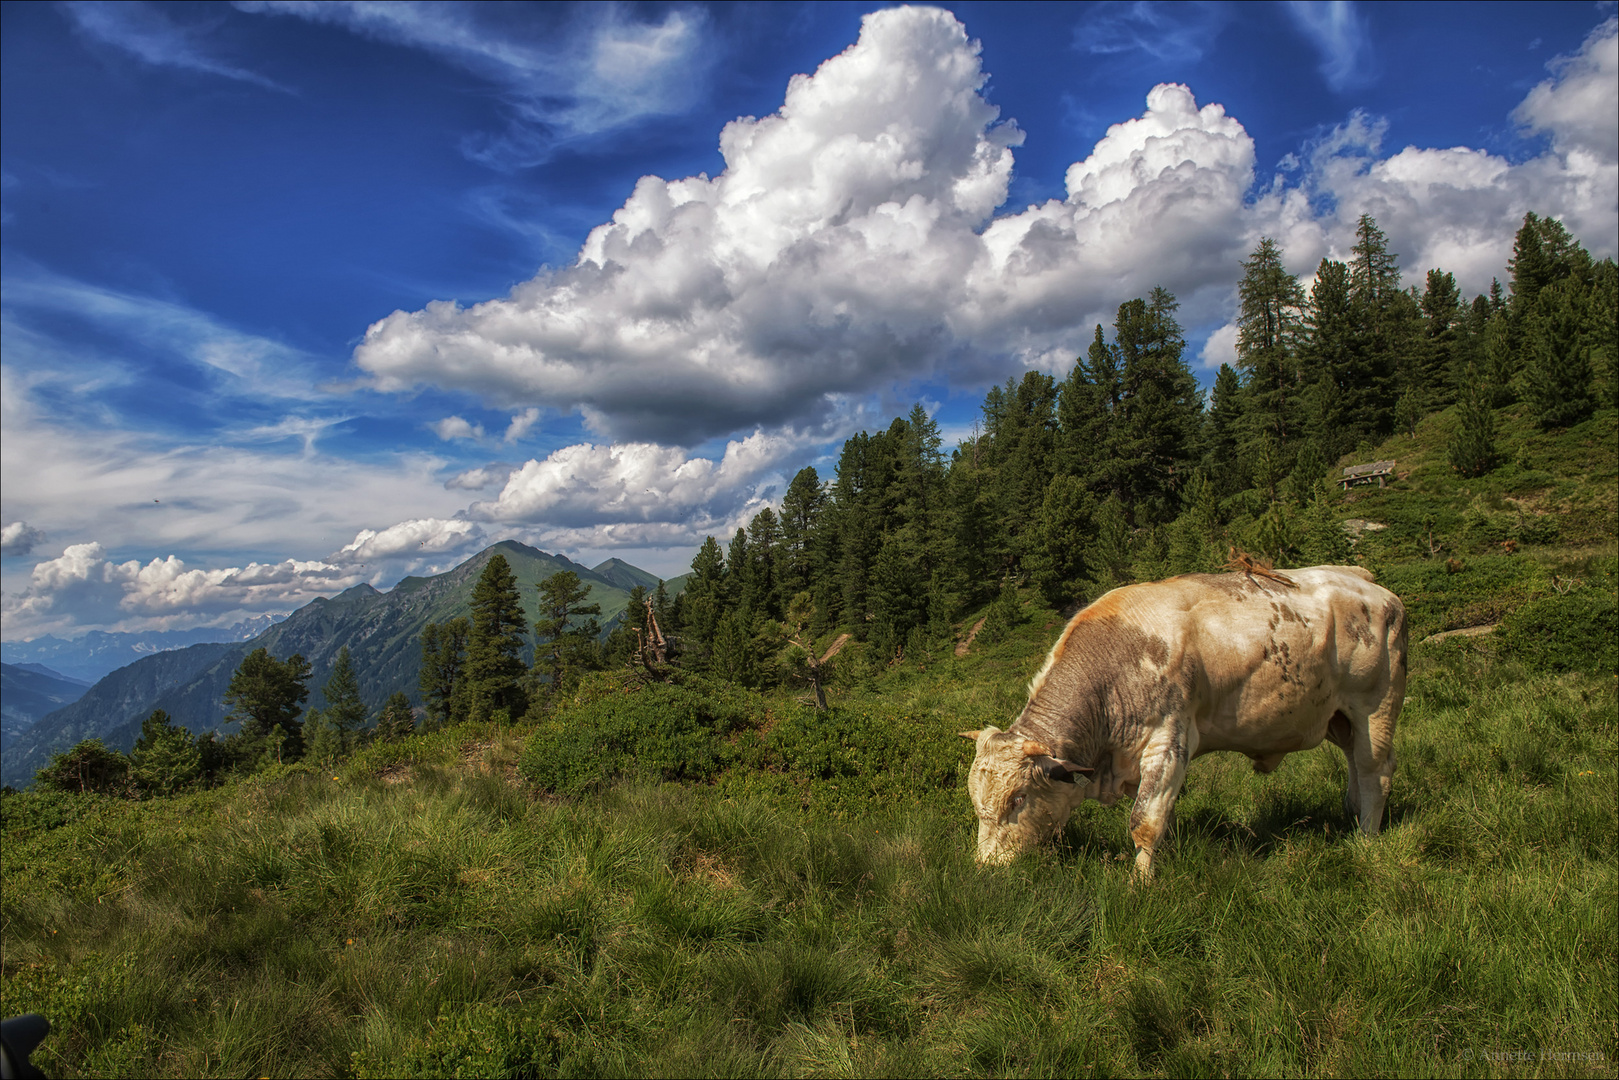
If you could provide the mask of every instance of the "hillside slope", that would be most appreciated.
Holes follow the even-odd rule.
[[[501,541],[442,575],[406,578],[385,594],[363,583],[331,598],[318,598],[249,641],[200,645],[150,656],[111,673],[79,700],[44,717],[17,738],[0,759],[0,783],[25,785],[51,755],[85,738],[101,738],[117,749],[128,750],[138,735],[140,723],[153,709],[163,709],[179,724],[199,733],[223,726],[228,711],[222,700],[232,675],[248,653],[262,647],[279,659],[301,653],[312,665],[310,705],[322,705],[320,690],[341,648],[349,647],[364,701],[375,711],[396,690],[418,699],[421,631],[426,625],[468,614],[472,589],[491,556],[503,554],[517,578],[524,607],[531,622],[536,616],[537,582],[559,571],[572,571],[590,588],[590,599],[601,605],[604,626],[618,616],[628,604],[628,589],[589,568],[513,541]],[[652,576],[619,560],[609,560],[611,573],[632,585]]]

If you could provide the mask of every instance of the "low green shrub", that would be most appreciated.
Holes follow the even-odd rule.
[[[584,704],[562,709],[529,737],[519,761],[518,771],[543,791],[572,797],[625,777],[659,782],[711,780],[736,756],[727,734],[764,720],[764,707],[757,695],[690,676],[679,684],[655,683],[639,687],[625,686],[616,693],[590,696]]]
[[[1504,652],[1533,671],[1555,673],[1578,671],[1594,674],[1612,674],[1619,670],[1619,605],[1612,596],[1587,590],[1543,597],[1520,608],[1504,620],[1499,634]]]

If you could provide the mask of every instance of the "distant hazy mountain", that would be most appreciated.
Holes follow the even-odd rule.
[[[88,682],[66,678],[42,665],[31,664],[24,666],[0,663],[0,755],[18,737],[46,715],[77,700],[91,688]]]
[[[261,646],[281,660],[300,652],[312,665],[310,706],[324,705],[320,691],[342,646],[348,645],[365,702],[375,711],[397,689],[419,702],[420,635],[425,625],[468,614],[473,587],[490,557],[497,552],[505,556],[519,583],[520,595],[530,622],[537,616],[538,582],[561,570],[572,570],[590,590],[590,599],[602,606],[602,624],[607,627],[628,605],[628,588],[594,570],[513,541],[502,541],[440,576],[405,578],[386,594],[362,584],[333,597],[317,599],[248,641],[199,644],[146,657],[108,674],[78,700],[47,715],[18,737],[0,758],[0,781],[16,786],[26,784],[51,755],[85,738],[99,737],[120,750],[132,747],[142,720],[158,707],[166,711],[176,722],[198,733],[222,727],[227,711],[222,699],[232,675],[248,653]],[[658,578],[618,560],[609,560],[606,566],[618,581],[656,585]]]
[[[92,631],[79,638],[67,640],[48,635],[29,641],[0,641],[0,661],[17,666],[33,663],[46,666],[63,675],[95,682],[109,673],[146,656],[202,643],[246,641],[255,637],[286,616],[277,614],[252,617],[228,627],[208,627],[168,631],[152,631],[137,633]]]

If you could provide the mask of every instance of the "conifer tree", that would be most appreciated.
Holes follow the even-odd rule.
[[[481,721],[497,718],[516,719],[523,715],[527,702],[523,684],[527,673],[522,657],[528,626],[520,598],[517,580],[504,556],[496,552],[487,563],[473,591],[462,680],[468,720]]]
[[[742,606],[753,613],[754,617],[779,621],[782,612],[780,576],[781,548],[781,531],[779,520],[772,509],[766,505],[749,523],[748,530]]]
[[[344,756],[346,749],[344,734],[331,719],[326,710],[311,707],[304,717],[304,733],[307,746],[305,758],[323,766],[329,766]]]
[[[142,790],[162,795],[171,795],[200,779],[202,769],[201,756],[196,740],[190,731],[175,724],[164,710],[157,709],[143,721],[141,734],[130,755],[130,774]]]
[[[299,719],[308,696],[307,682],[311,665],[298,653],[284,661],[274,660],[262,646],[250,653],[231,678],[223,701],[232,708],[225,721],[239,723],[242,740],[257,748],[273,741],[275,761],[296,761],[303,753],[302,725]]]
[[[348,647],[344,645],[340,650],[328,679],[322,688],[326,707],[323,713],[326,720],[338,733],[339,753],[345,753],[352,749],[359,732],[364,726],[368,716],[368,710],[361,696],[358,682]]]
[[[1079,478],[1093,498],[1102,498],[1115,490],[1117,479],[1109,449],[1113,439],[1112,423],[1119,393],[1118,376],[1114,354],[1105,341],[1102,327],[1097,324],[1093,341],[1085,356],[1077,358],[1069,374],[1059,389],[1057,402],[1058,444],[1056,471]]]
[[[692,561],[691,570],[682,598],[683,651],[688,665],[701,669],[706,665],[711,655],[718,624],[726,609],[725,586],[726,569],[724,557],[714,536],[708,536]]]
[[[1358,399],[1356,403],[1367,433],[1387,433],[1393,427],[1394,409],[1399,393],[1397,360],[1414,327],[1419,312],[1415,301],[1399,287],[1400,273],[1396,255],[1388,250],[1386,237],[1369,214],[1360,215],[1349,270],[1349,290],[1356,317],[1361,348],[1353,380]]]
[[[1463,381],[1458,409],[1458,425],[1447,447],[1447,455],[1453,469],[1464,477],[1475,477],[1490,471],[1496,463],[1498,454],[1495,438],[1494,417],[1490,402],[1490,387],[1474,372],[1474,377]]]
[[[601,631],[597,618],[601,613],[600,603],[587,603],[590,590],[573,571],[560,571],[539,582],[539,618],[534,625],[537,642],[535,670],[549,685],[553,693],[564,693],[576,686],[582,673],[596,665],[596,641]]]
[[[419,682],[428,727],[439,727],[464,720],[465,694],[457,692],[464,682],[463,672],[470,623],[463,617],[425,626],[421,641],[422,654]]]
[[[1303,295],[1296,277],[1286,272],[1278,246],[1269,238],[1263,238],[1248,260],[1242,264],[1244,273],[1238,288],[1240,303],[1237,346],[1238,365],[1247,376],[1247,410],[1250,429],[1265,429],[1280,447],[1289,447],[1300,437],[1299,373],[1296,352],[1296,334]]]
[[[1245,402],[1238,375],[1230,365],[1222,363],[1216,375],[1205,426],[1203,462],[1205,473],[1220,496],[1231,495],[1247,486],[1239,452],[1241,437],[1246,425],[1244,419]]]
[[[1425,290],[1419,303],[1423,318],[1423,329],[1418,348],[1413,351],[1413,362],[1409,384],[1416,394],[1424,412],[1433,412],[1447,407],[1454,401],[1452,367],[1465,330],[1459,292],[1452,274],[1431,268],[1427,273]]]
[[[1084,598],[1087,569],[1085,551],[1091,531],[1092,496],[1080,479],[1074,476],[1059,474],[1050,480],[1042,507],[1036,534],[1037,543],[1029,561],[1032,581],[1048,605],[1059,608]]]
[[[825,546],[821,537],[822,517],[827,501],[819,476],[814,467],[805,467],[795,475],[784,496],[780,520],[781,532],[781,587],[784,595],[795,597],[800,592],[808,591],[825,571]]]
[[[1174,314],[1179,304],[1165,289],[1155,288],[1147,300],[1131,300],[1120,306],[1116,323],[1116,345],[1120,359],[1121,394],[1112,449],[1128,497],[1122,502],[1139,526],[1172,520],[1179,512],[1178,488],[1195,459],[1197,436],[1201,421],[1201,399],[1195,379],[1183,361],[1184,337]]]
[[[1328,458],[1336,460],[1375,428],[1376,402],[1364,361],[1365,343],[1359,328],[1350,282],[1348,265],[1325,258],[1319,264],[1304,317],[1304,333],[1301,348],[1304,372],[1311,387],[1307,433],[1319,439]]]
[[[1530,318],[1526,334],[1529,356],[1524,379],[1525,393],[1542,428],[1564,427],[1580,421],[1593,410],[1591,351],[1583,339],[1584,294],[1578,280],[1570,277],[1541,290],[1538,312]]]
[[[1085,561],[1091,575],[1092,593],[1097,595],[1134,580],[1132,568],[1133,562],[1129,527],[1124,515],[1124,508],[1117,496],[1110,495],[1099,506],[1094,516],[1094,535],[1085,552]]]
[[[385,742],[396,742],[409,737],[415,734],[415,715],[407,696],[401,691],[394,691],[384,704],[379,721],[377,731],[378,739]]]

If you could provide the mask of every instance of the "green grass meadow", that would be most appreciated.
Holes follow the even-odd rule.
[[[54,1029],[34,1058],[49,1076],[1614,1076],[1619,1054],[1619,690],[1614,657],[1613,413],[1606,442],[1576,428],[1480,481],[1460,482],[1413,448],[1402,484],[1350,494],[1342,513],[1387,523],[1359,551],[1411,610],[1412,665],[1386,831],[1366,840],[1341,815],[1344,760],[1331,745],[1293,756],[1264,778],[1233,754],[1194,761],[1155,880],[1132,881],[1125,806],[1085,805],[1056,841],[1002,868],[979,868],[964,778],[973,748],[955,732],[1012,719],[1062,619],[1025,594],[1024,619],[1001,641],[883,669],[847,648],[829,712],[696,679],[639,687],[623,674],[592,677],[574,702],[540,727],[463,726],[363,750],[330,773],[295,764],[199,793],[141,801],[34,791],[0,796],[0,1010],[46,1014]],[[1494,633],[1425,640],[1444,630],[1500,624]]]
[[[1616,1056],[1616,749],[1619,733],[1612,676],[1532,674],[1462,642],[1418,647],[1387,830],[1375,841],[1350,833],[1338,810],[1344,764],[1330,746],[1296,756],[1267,778],[1227,755],[1195,762],[1177,813],[1176,842],[1152,884],[1130,881],[1124,809],[1086,805],[1056,844],[998,870],[974,865],[970,811],[959,784],[822,811],[789,779],[749,794],[726,783],[623,781],[569,800],[538,797],[517,772],[524,732],[463,727],[359,757],[335,776],[294,769],[217,791],[136,804],[87,797],[54,806],[64,825],[9,826],[4,853],[4,1012],[43,1011],[55,1026],[38,1059],[49,1075],[492,1076],[607,1075],[1305,1075],[1610,1076]],[[950,720],[987,704],[967,669],[1018,668],[1003,655],[909,681],[909,695],[934,703],[936,743],[964,766],[971,751]]]

